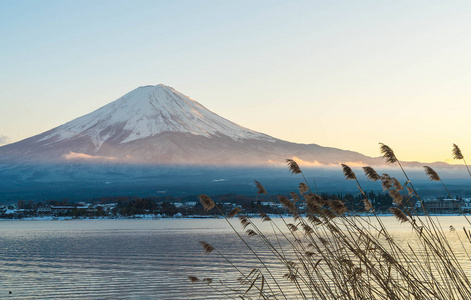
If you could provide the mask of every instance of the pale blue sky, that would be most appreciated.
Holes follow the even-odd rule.
[[[371,156],[378,156],[378,142],[388,143],[404,160],[433,161],[451,159],[451,143],[459,144],[465,155],[471,156],[470,122],[471,100],[471,5],[465,1],[171,1],[12,1],[0,0],[0,137],[6,136],[15,141],[43,132],[102,106],[141,85],[164,83],[195,99],[211,110],[243,126],[294,142],[311,143],[358,151]]]

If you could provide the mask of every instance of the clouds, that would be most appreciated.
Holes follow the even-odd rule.
[[[0,146],[3,145],[10,143],[10,141],[11,141],[9,137],[4,135],[0,135]]]
[[[70,153],[63,156],[68,160],[80,159],[85,160],[114,160],[115,158],[116,157],[99,156],[95,156],[82,153],[76,153],[71,151]]]

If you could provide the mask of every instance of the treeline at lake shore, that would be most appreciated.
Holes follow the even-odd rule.
[[[174,217],[193,217],[198,216],[217,217],[222,214],[218,211],[206,212],[198,199],[197,195],[183,197],[166,196],[141,198],[137,197],[109,197],[96,199],[86,202],[74,202],[66,199],[41,202],[19,200],[16,204],[0,205],[0,218],[7,219],[15,219],[45,217],[97,218],[142,217],[155,217],[159,218]],[[287,210],[279,201],[278,196],[266,196],[261,199],[261,197],[232,194],[223,194],[212,196],[216,204],[224,214],[238,207],[246,214],[257,214],[261,213],[272,214],[288,214]],[[465,212],[471,212],[471,199],[461,197],[457,195],[455,199],[448,199],[442,196],[425,200],[428,211],[433,213],[456,214],[460,209]],[[322,193],[322,198],[342,201],[349,210],[359,213],[364,211],[361,194],[334,194]],[[368,196],[378,213],[391,214],[388,210],[394,201],[388,193],[369,191]],[[295,201],[297,208],[301,213],[306,212],[306,207],[304,203]],[[296,201],[297,194],[292,193],[284,196]],[[411,206],[416,206],[416,203],[410,203]]]

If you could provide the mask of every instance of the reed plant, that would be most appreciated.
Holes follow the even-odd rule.
[[[471,284],[463,265],[463,260],[455,254],[456,246],[451,244],[449,233],[445,231],[437,218],[429,213],[425,204],[400,161],[390,147],[380,143],[380,150],[387,163],[396,164],[404,176],[405,184],[385,173],[380,175],[371,166],[363,167],[363,171],[369,180],[381,183],[382,188],[392,196],[393,204],[389,210],[399,223],[409,227],[413,237],[413,242],[405,243],[397,240],[378,215],[371,200],[367,196],[355,172],[346,164],[341,165],[346,180],[353,181],[362,197],[363,212],[350,211],[341,200],[324,199],[320,196],[316,184],[312,189],[299,165],[293,159],[286,160],[291,174],[300,176],[301,180],[297,192],[290,193],[290,197],[278,196],[280,202],[289,214],[273,218],[261,212],[258,220],[244,214],[237,208],[225,215],[208,195],[199,195],[200,201],[207,211],[215,209],[222,214],[240,242],[245,246],[254,266],[239,265],[214,246],[204,241],[200,242],[206,254],[218,256],[234,270],[237,278],[205,278],[200,280],[197,276],[190,276],[191,283],[204,284],[218,292],[224,299],[407,299],[471,299]],[[441,182],[448,194],[448,189],[437,173],[430,166],[425,166],[425,171],[430,180]],[[269,197],[267,190],[259,181],[254,182],[260,197]],[[466,239],[459,239],[461,246],[466,249],[471,241],[471,233],[465,229]],[[454,143],[453,154],[455,159],[464,159],[460,149]],[[237,218],[243,230],[235,228],[233,217]],[[306,207],[306,212],[300,213],[300,204]],[[452,234],[457,234],[453,227]],[[265,232],[262,227],[270,230]]]

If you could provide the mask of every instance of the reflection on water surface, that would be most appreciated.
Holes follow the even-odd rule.
[[[238,276],[227,263],[214,255],[205,255],[198,242],[202,240],[209,242],[219,249],[238,265],[248,267],[254,266],[255,260],[235,236],[224,220],[214,219],[163,219],[159,220],[93,220],[71,221],[0,221],[0,298],[23,299],[75,299],[79,298],[100,299],[220,299],[221,295],[214,293],[203,285],[193,285],[187,280],[188,275],[219,278],[234,279]],[[397,221],[391,217],[382,217],[383,221],[397,239],[403,243],[410,242],[413,236],[407,225],[398,225]],[[448,226],[453,225],[457,230],[468,224],[460,217],[439,217],[441,223],[453,243],[459,243],[455,234],[448,234]],[[466,261],[465,253],[457,247],[459,257]],[[471,265],[467,264],[464,269],[471,274]],[[271,230],[266,223],[262,223],[267,233]],[[270,257],[269,253],[262,253],[269,263]],[[235,220],[235,228],[240,227]]]

